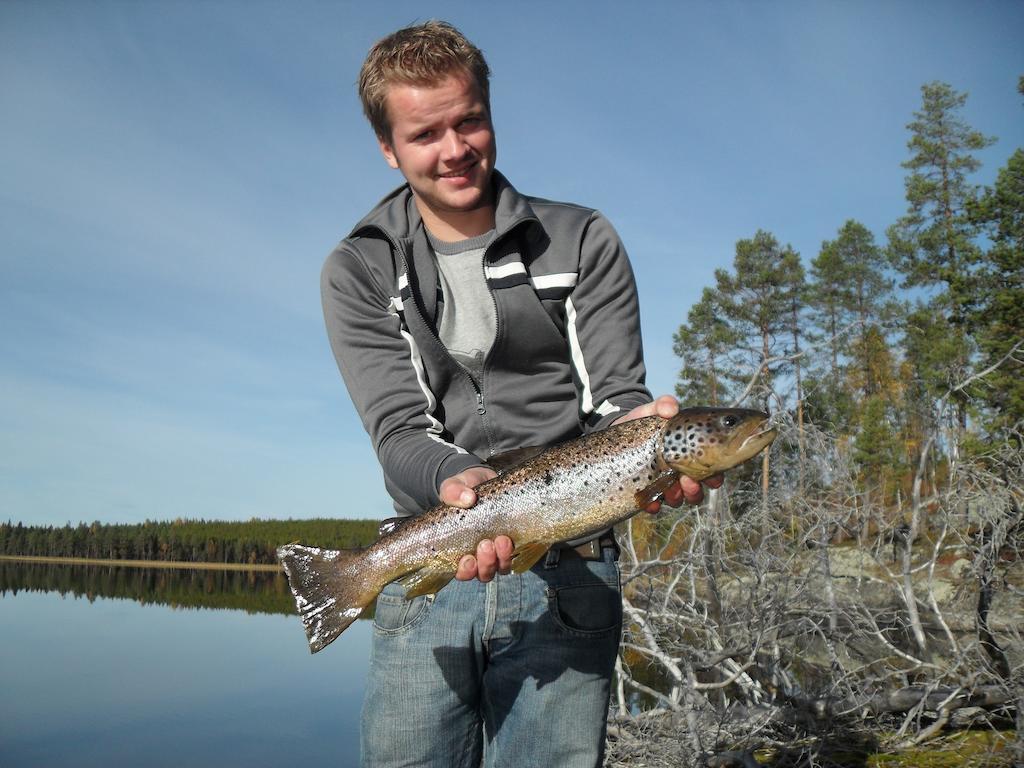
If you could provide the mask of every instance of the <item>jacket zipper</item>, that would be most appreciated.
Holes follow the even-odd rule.
[[[481,367],[481,382],[479,386],[471,376],[469,377],[476,391],[477,397],[477,413],[483,422],[484,432],[487,439],[488,449],[492,456],[495,452],[490,430],[483,418],[486,413],[486,410],[482,388],[483,380],[487,374],[488,362],[500,336],[501,328],[501,320],[496,299],[487,279],[486,268],[489,253],[499,240],[497,234],[490,244],[485,248],[481,258],[481,268],[488,294],[491,299],[495,318],[495,330],[491,346],[486,354]],[[504,236],[509,236],[511,229]]]
[[[429,323],[425,323],[428,329],[451,360],[464,375],[476,394],[476,412],[481,421],[483,433],[487,443],[489,455],[493,455],[495,451],[490,431],[484,418],[487,411],[482,390],[468,370],[452,356]],[[381,227],[376,227],[386,238],[401,258],[407,275],[411,273],[408,255],[404,247],[387,231]],[[495,308],[496,325],[495,342],[497,339],[497,303],[488,285],[488,290]],[[483,255],[484,263],[490,246],[488,246]],[[485,356],[483,374],[487,360]]]

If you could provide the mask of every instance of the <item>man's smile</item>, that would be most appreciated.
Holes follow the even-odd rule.
[[[441,173],[438,178],[460,178],[468,175],[472,169],[476,167],[478,161],[474,161],[458,169]]]

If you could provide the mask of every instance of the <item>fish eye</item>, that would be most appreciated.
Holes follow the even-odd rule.
[[[723,424],[727,427],[732,427],[736,425],[739,420],[737,416],[731,415],[727,415],[723,417]]]

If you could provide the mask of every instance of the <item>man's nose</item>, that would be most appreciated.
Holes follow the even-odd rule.
[[[468,146],[462,136],[455,130],[448,130],[445,134],[442,143],[442,154],[444,160],[458,159],[464,156],[468,150]]]

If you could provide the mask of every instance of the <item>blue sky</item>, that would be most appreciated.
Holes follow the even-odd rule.
[[[924,83],[939,79],[971,94],[963,117],[999,142],[985,152],[977,183],[989,183],[1014,149],[1024,144],[1024,108],[1015,86],[1024,69],[1024,2],[960,2],[392,3],[302,2],[58,2],[6,0],[0,11],[0,518],[47,524],[176,518],[383,517],[390,513],[379,470],[326,344],[317,280],[324,257],[371,205],[402,180],[384,164],[360,111],[353,83],[368,46],[398,26],[433,17],[451,20],[483,49],[493,70],[492,95],[500,168],[523,192],[595,206],[614,222],[633,259],[641,296],[650,388],[670,393],[677,370],[670,337],[717,268],[731,265],[735,242],[765,228],[810,260],[849,217],[863,222],[884,242],[884,229],[905,211],[903,183],[908,123]]]

